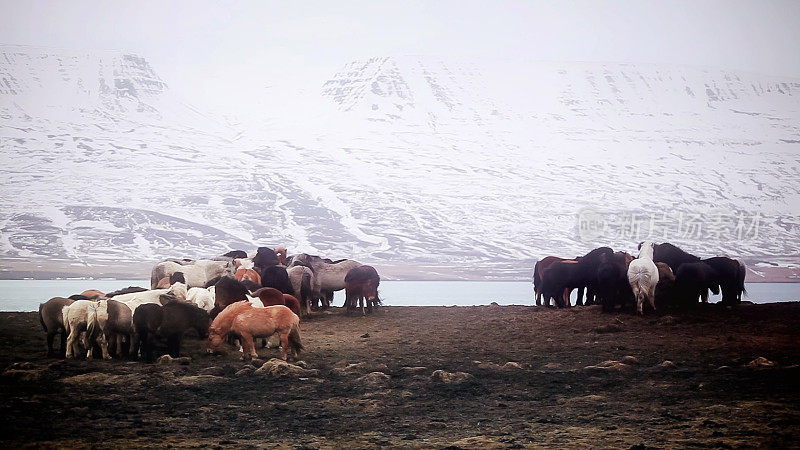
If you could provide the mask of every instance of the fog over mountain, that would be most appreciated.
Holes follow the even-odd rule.
[[[4,271],[57,269],[77,274],[132,273],[164,257],[213,255],[236,249],[286,245],[291,253],[308,252],[336,258],[349,257],[383,267],[388,276],[437,277],[527,277],[536,259],[549,254],[575,256],[602,244],[632,252],[653,226],[652,240],[668,240],[704,256],[726,253],[758,261],[782,262],[800,255],[800,80],[716,69],[662,65],[547,62],[512,59],[416,56],[382,57],[346,62],[320,86],[307,86],[303,97],[279,90],[258,109],[231,114],[200,110],[164,82],[145,56],[113,51],[81,51],[4,45],[0,49],[0,184],[0,266]],[[589,234],[579,230],[579,213],[603,226]]]

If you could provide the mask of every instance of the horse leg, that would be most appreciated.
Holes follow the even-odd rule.
[[[242,333],[240,333],[243,353],[242,354],[242,359],[253,358],[259,358],[255,350],[254,339],[252,335],[243,331]]]
[[[655,290],[656,286],[654,285],[650,287],[650,289],[648,297],[649,302],[654,312],[655,310],[656,312],[655,297]]]
[[[66,354],[66,349],[67,335],[66,331],[63,327],[60,332],[60,351],[59,353],[62,358],[64,358]]]
[[[584,296],[585,287],[582,286],[578,288],[576,302],[576,306],[583,306],[584,304],[583,300]]]
[[[141,337],[138,333],[134,333],[131,337],[132,345],[132,351],[129,356],[134,360],[138,359],[141,346]]]
[[[112,332],[111,339],[104,333],[103,332],[99,333],[101,338],[100,343],[101,354],[103,359],[112,359],[108,349],[108,344],[110,340],[114,344],[116,341],[116,337]]]
[[[54,346],[54,340],[56,332],[47,331],[47,356],[50,357],[55,356],[55,353],[53,348]],[[63,346],[63,339],[62,341],[62,348]]]
[[[701,299],[702,303],[708,303],[708,289],[703,288],[701,292]]]
[[[287,362],[287,354],[289,347],[289,342],[288,338],[289,334],[288,332],[284,332],[279,335],[281,344],[280,353],[280,359]]]
[[[179,336],[172,335],[167,338],[167,342],[168,352],[171,357],[175,358],[179,357],[179,350],[180,340]]]
[[[364,303],[367,301],[365,296],[364,295],[360,295],[362,296],[359,296],[359,307],[361,308],[362,312],[362,316],[366,316],[365,307]]]
[[[154,360],[154,355],[155,343],[156,339],[155,332],[148,330],[147,334],[146,343],[147,347],[146,354],[146,358],[147,362],[152,363]]]

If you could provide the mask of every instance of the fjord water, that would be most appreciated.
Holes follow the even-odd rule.
[[[533,287],[529,281],[381,281],[379,291],[385,305],[394,306],[462,306],[485,305],[495,302],[501,305],[533,305]],[[89,289],[96,289],[107,292],[131,286],[149,286],[149,280],[0,280],[0,311],[37,311],[39,303],[56,296],[66,297]],[[744,299],[757,303],[800,301],[800,283],[750,283],[746,286],[748,294]],[[344,298],[344,291],[335,293],[334,305],[342,305]],[[711,296],[710,301],[715,302],[720,300],[720,296]],[[576,295],[573,291],[573,303]]]

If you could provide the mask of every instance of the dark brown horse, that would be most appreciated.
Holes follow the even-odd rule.
[[[536,306],[542,306],[542,274],[554,263],[560,261],[570,261],[577,262],[577,258],[571,260],[554,256],[548,256],[536,262],[534,269],[533,281],[535,294],[535,302]],[[546,299],[545,307],[549,305],[549,299]]]
[[[215,305],[210,314],[213,319],[217,314],[231,304],[240,301],[247,301],[249,291],[242,283],[233,278],[225,277],[221,277],[213,284],[215,293]]]
[[[742,268],[737,260],[727,257],[720,256],[701,260],[716,271],[720,283],[722,298],[722,304],[727,305],[734,305],[740,303],[742,294],[744,291],[744,280]]]
[[[189,329],[195,329],[202,340],[208,336],[208,331],[211,321],[210,317],[203,309],[191,304],[180,301],[174,301],[162,306],[151,304],[141,305],[134,313],[133,320],[142,345],[142,350],[148,362],[153,362],[153,347],[156,335],[166,338],[168,353],[173,357],[179,357],[182,338]]]
[[[667,264],[676,275],[679,266],[685,263],[690,263],[699,262],[700,258],[684,251],[676,246],[669,243],[663,243],[654,245],[654,254],[653,258],[654,262],[663,262]],[[641,249],[642,242],[638,246]]]
[[[356,308],[356,299],[362,311],[362,316],[366,314],[364,307],[364,303],[366,303],[367,311],[372,312],[373,305],[377,306],[381,302],[377,291],[380,281],[380,277],[375,268],[367,265],[361,265],[361,266],[350,269],[345,277],[345,283],[346,297],[344,306],[348,312]]]
[[[39,314],[40,322],[47,335],[47,357],[58,356],[64,357],[66,352],[66,347],[67,333],[63,321],[63,316],[62,312],[63,308],[72,304],[76,300],[60,297],[54,297],[44,303],[39,305]],[[53,348],[54,339],[56,334],[60,334],[61,338],[60,345],[60,350],[57,355]]]

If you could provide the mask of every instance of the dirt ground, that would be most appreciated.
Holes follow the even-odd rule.
[[[0,444],[4,447],[169,447],[366,448],[381,447],[444,448],[603,447],[625,448],[696,447],[797,447],[800,430],[800,303],[743,305],[733,312],[710,306],[691,313],[638,317],[626,314],[602,314],[598,307],[578,307],[562,310],[517,306],[454,307],[383,307],[369,317],[347,316],[335,308],[302,321],[303,360],[311,375],[276,377],[255,372],[231,347],[223,355],[207,356],[197,338],[187,338],[182,352],[192,360],[151,364],[120,360],[67,361],[45,358],[45,338],[35,313],[0,313]],[[277,356],[277,349],[259,349],[264,361]]]

